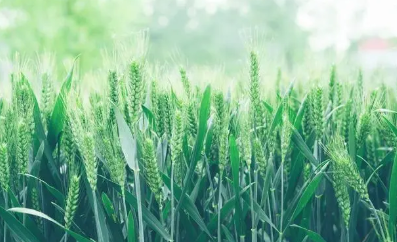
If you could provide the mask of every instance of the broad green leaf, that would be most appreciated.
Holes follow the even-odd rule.
[[[65,203],[64,205],[65,200],[65,196],[58,190],[54,187],[50,185],[44,181],[39,178],[36,177],[28,174],[24,174],[25,176],[29,178],[34,179],[43,184],[47,189],[56,199],[59,205],[63,208],[65,207]]]
[[[275,130],[277,126],[281,124],[282,120],[283,107],[283,103],[280,103],[280,104],[277,109],[276,114],[274,116],[270,129],[269,133],[271,133]]]
[[[18,213],[27,214],[35,216],[40,217],[49,221],[53,223],[66,231],[67,233],[78,241],[81,242],[92,242],[91,240],[66,228],[62,225],[47,215],[35,210],[27,208],[10,208],[12,209],[8,209],[8,211]],[[1,212],[1,208],[0,210]]]
[[[291,225],[291,227],[299,228],[299,229],[303,230],[312,241],[317,242],[326,242],[326,240],[325,240],[320,236],[322,235],[320,235],[315,232],[310,230],[294,224],[295,225]]]
[[[321,172],[314,177],[307,186],[301,195],[296,207],[289,221],[293,221],[300,213],[304,208],[315,192],[322,179],[323,175],[323,173]]]
[[[391,234],[391,238],[393,238],[395,234],[396,223],[397,219],[397,189],[396,191],[397,185],[397,155],[395,155],[391,173],[389,189],[389,217],[389,231]]]
[[[240,177],[239,175],[240,171],[240,164],[238,148],[237,149],[236,141],[233,135],[231,135],[229,139],[229,149],[231,165],[232,168],[233,180],[234,193],[237,195],[241,194],[240,193],[240,187],[239,183]],[[242,210],[239,196],[235,201],[235,208],[236,210],[234,218],[235,224],[240,237],[244,232],[242,230],[241,221],[243,220],[242,215]]]
[[[143,112],[147,119],[152,129],[152,130],[156,130],[155,119],[155,117],[151,110],[144,105],[142,105],[142,108]]]
[[[383,118],[385,122],[389,127],[394,134],[395,135],[397,136],[397,127],[393,124],[384,116],[383,117]]]
[[[109,197],[108,197],[106,193],[102,193],[102,202],[104,206],[105,212],[107,213],[108,217],[112,219],[114,221],[112,222],[117,222],[117,219],[112,202]]]
[[[273,107],[267,102],[263,100],[262,102],[267,110],[268,110],[269,113],[273,113]]]
[[[127,235],[128,242],[134,242],[136,241],[135,228],[134,220],[131,210],[128,215],[128,237]]]
[[[293,142],[294,142],[296,146],[309,161],[317,168],[318,162],[302,138],[298,131],[295,130],[297,129],[292,129],[293,133],[291,138]]]
[[[119,130],[119,136],[121,145],[127,164],[131,170],[139,170],[139,168],[136,156],[137,156],[137,152],[136,147],[137,147],[135,138],[132,135],[130,129],[127,124],[119,110],[114,106],[115,113],[118,126]]]
[[[73,73],[75,64],[78,57],[76,57],[71,68],[64,81],[61,88],[60,92],[57,97],[55,103],[54,108],[52,112],[50,121],[48,129],[48,133],[47,138],[48,138],[48,142],[52,150],[54,150],[64,126],[66,117],[66,111],[65,100],[71,87],[73,77]]]
[[[351,158],[354,163],[356,160],[356,133],[355,126],[354,122],[350,122],[349,126],[348,139],[348,150]],[[358,168],[360,168],[360,166],[358,163]]]
[[[122,231],[122,225],[119,224],[121,223],[118,223],[116,215],[113,206],[112,202],[106,194],[107,193],[102,193],[102,200],[103,204],[106,214],[106,218],[108,219],[109,231],[111,234],[111,241],[123,241],[124,239]]]
[[[6,223],[8,228],[12,231],[14,235],[24,242],[40,242],[40,240],[33,235],[24,225],[11,214],[2,207],[0,207],[0,216],[5,223]]]
[[[302,124],[302,120],[305,112],[305,108],[307,100],[307,94],[302,101],[300,106],[298,112],[294,121],[294,126],[296,130],[301,130]]]
[[[298,153],[300,154],[296,154],[296,156],[291,156],[296,158],[292,163],[292,170],[291,170],[289,179],[288,184],[288,190],[286,196],[288,198],[292,197],[298,183],[300,175],[301,175],[303,169],[304,161],[302,153]]]
[[[42,233],[37,226],[36,222],[31,219],[30,217],[26,217],[26,223],[25,225],[28,230],[32,233],[33,233],[35,237],[39,238],[41,241],[44,240],[44,237]],[[12,207],[21,207],[21,205],[20,203],[12,191],[10,187],[8,190],[8,199],[10,200],[11,206]],[[23,215],[21,214],[17,214],[17,218],[21,221],[23,220]],[[0,217],[1,219],[1,215]]]

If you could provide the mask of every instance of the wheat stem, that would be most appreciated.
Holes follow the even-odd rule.
[[[135,188],[136,192],[138,208],[138,213],[139,231],[139,240],[140,242],[144,242],[145,241],[144,238],[143,219],[142,214],[142,202],[141,197],[140,184],[139,171],[138,169],[134,169]]]
[[[174,193],[174,162],[172,162],[171,167],[171,238],[172,242],[174,239],[175,221],[175,213],[174,206],[175,208]]]
[[[218,227],[217,232],[218,242],[222,242],[221,235],[221,217],[222,199],[221,194],[222,184],[221,186],[222,179],[222,175],[220,172],[219,177],[219,182],[218,191],[219,189],[218,196]]]

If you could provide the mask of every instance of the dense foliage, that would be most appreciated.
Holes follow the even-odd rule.
[[[43,73],[41,95],[36,96],[28,79],[20,71],[11,74],[12,94],[11,99],[2,98],[0,104],[0,180],[2,195],[0,199],[0,233],[6,242],[73,241],[199,241],[381,241],[387,242],[396,241],[397,201],[397,166],[394,161],[397,133],[395,114],[396,104],[394,93],[384,85],[374,90],[364,90],[362,72],[349,83],[339,81],[335,66],[325,75],[330,82],[285,83],[280,70],[274,82],[267,80],[266,85],[274,85],[271,89],[264,85],[260,73],[260,60],[255,52],[249,54],[250,67],[244,81],[244,88],[234,91],[215,90],[209,85],[203,90],[190,81],[188,71],[180,68],[180,90],[150,77],[151,67],[140,58],[130,61],[125,69],[108,70],[107,88],[98,92],[83,90],[72,68],[57,93],[50,75]],[[263,95],[265,89],[274,91],[269,94]]]

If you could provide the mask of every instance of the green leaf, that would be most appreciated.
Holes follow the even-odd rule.
[[[112,202],[109,198],[106,193],[102,193],[102,202],[104,206],[105,211],[109,218],[110,218],[114,221],[112,222],[117,222],[117,219]]]
[[[268,110],[269,113],[273,113],[273,107],[267,102],[263,100],[262,102],[267,110]]]
[[[42,233],[39,229],[35,221],[33,221],[30,217],[26,217],[26,223],[25,225],[28,230],[32,233],[35,234],[33,235],[41,240],[39,241],[44,241],[44,237]],[[12,191],[10,187],[8,190],[8,198],[9,198],[11,203],[11,207],[21,207],[21,205],[16,197]],[[17,216],[20,222],[21,221],[23,220],[23,216],[22,214],[18,214]],[[1,219],[1,215],[0,217]]]
[[[226,238],[228,242],[235,242],[235,241],[232,234],[231,233],[227,227],[222,224],[221,226]]]
[[[356,160],[356,133],[355,126],[354,122],[350,122],[349,126],[348,141],[348,150],[351,158],[354,163]],[[360,166],[358,163],[358,168],[360,168]]]
[[[4,221],[7,225],[8,227],[13,233],[17,237],[24,242],[40,242],[40,240],[35,237],[24,225],[11,214],[2,207],[0,207],[0,216]]]
[[[395,234],[396,223],[397,219],[397,190],[395,189],[397,186],[397,155],[396,153],[394,160],[390,179],[389,192],[389,231],[391,234],[391,238],[393,238]]]
[[[294,121],[294,125],[295,129],[300,130],[302,126],[302,120],[304,115],[306,103],[307,101],[307,94],[302,101],[300,106],[298,112]]]
[[[283,107],[283,103],[281,102],[277,109],[276,113],[274,117],[271,125],[269,133],[270,132],[271,134],[280,123],[281,125],[282,119]]]
[[[123,241],[124,239],[122,231],[122,227],[118,221],[117,222],[117,217],[115,213],[113,205],[106,193],[102,193],[102,200],[104,208],[106,213],[106,217],[108,222],[109,228],[109,232],[110,232],[112,236],[112,240],[110,241]]]
[[[190,197],[185,194],[183,194],[184,197],[185,195],[185,201],[182,206],[191,217],[199,226],[201,230],[205,232],[211,237],[211,235],[207,228],[205,223],[201,217],[197,208],[193,202],[190,198]],[[182,190],[174,183],[174,197],[178,200],[181,196],[182,194]],[[162,174],[162,179],[165,185],[170,189],[171,189],[171,181],[169,177],[164,174]]]
[[[304,141],[299,133],[296,129],[292,129],[293,133],[291,138],[293,142],[294,142],[296,146],[309,161],[317,168],[318,162]]]
[[[42,121],[41,114],[38,102],[35,95],[33,95],[34,108],[33,109],[33,115],[35,126],[35,137],[38,139],[35,139],[34,152],[39,152],[39,144],[44,143],[44,153],[46,158],[48,162],[45,164],[49,167],[40,170],[41,174],[45,174],[45,176],[40,176],[49,183],[49,180],[53,181],[57,187],[62,187],[61,178],[59,170],[53,159],[52,154],[52,150],[47,140],[43,126]],[[51,177],[47,175],[50,173]],[[46,170],[49,169],[49,172]],[[33,94],[33,89],[32,92]]]
[[[258,218],[259,219],[264,222],[270,225],[274,230],[278,231],[278,229],[277,228],[266,214],[265,212],[258,203],[254,200],[252,202],[254,211]],[[251,205],[250,197],[248,196],[243,196],[245,204],[250,208],[251,208],[250,203]]]
[[[26,208],[10,208],[12,209],[8,209],[8,211],[13,212],[19,213],[32,215],[35,216],[40,217],[49,221],[53,223],[66,231],[67,233],[78,241],[81,242],[92,242],[91,240],[66,228],[62,225],[47,215],[35,210]],[[3,208],[0,208],[0,212],[1,210]],[[27,240],[30,241],[32,240]]]
[[[59,205],[63,208],[65,207],[65,203],[64,205],[65,200],[65,196],[58,190],[44,181],[39,178],[36,177],[28,174],[24,174],[25,176],[29,178],[34,179],[43,184],[47,189],[56,199]]]
[[[139,170],[139,168],[136,156],[137,156],[136,145],[136,141],[134,137],[132,135],[130,129],[127,124],[117,107],[114,106],[115,114],[119,130],[119,136],[121,145],[127,164],[131,170]]]
[[[231,135],[229,139],[229,149],[231,165],[232,168],[233,180],[234,193],[237,195],[241,194],[240,193],[240,187],[239,183],[240,175],[239,177],[240,169],[240,164],[238,148],[237,149],[236,141],[233,135]],[[235,200],[236,212],[236,213],[234,217],[235,224],[240,237],[243,233],[241,224],[240,224],[243,219],[241,214],[242,210],[239,197]]]
[[[235,207],[235,202],[236,196],[233,196],[233,197],[224,203],[221,209],[220,216],[220,220],[223,221],[232,211]],[[218,218],[218,214],[214,214],[211,218],[210,221],[207,226],[209,230],[209,231],[213,231],[217,228]],[[207,236],[204,232],[201,232],[197,239],[196,240],[197,242],[201,242],[208,241]],[[239,197],[243,195],[251,186],[252,185],[248,185],[240,191]]]
[[[84,183],[87,191],[87,196],[93,210],[96,227],[98,238],[98,242],[108,242],[109,240],[109,232],[106,224],[105,213],[98,197],[97,193],[91,189],[87,179],[84,179]]]
[[[300,197],[296,207],[289,221],[293,221],[300,213],[305,207],[315,192],[323,176],[323,173],[321,172],[314,177],[307,186]]]
[[[389,127],[394,134],[395,135],[397,136],[397,127],[390,122],[385,116],[382,116],[385,122]]]
[[[49,124],[47,137],[51,150],[54,150],[57,142],[59,138],[60,134],[63,130],[64,125],[66,117],[66,109],[64,101],[67,95],[70,90],[72,81],[73,74],[75,63],[78,57],[76,57],[71,68],[64,81],[61,88],[60,92],[57,97],[55,103],[54,108],[52,112],[51,117]]]
[[[142,109],[144,114],[149,122],[150,126],[151,126],[152,130],[156,130],[155,120],[155,116],[154,115],[151,111],[152,110],[148,109],[145,105],[142,105]]]
[[[327,241],[320,236],[322,235],[317,234],[317,233],[310,230],[294,224],[295,225],[291,225],[291,227],[299,228],[299,229],[303,230],[312,241],[317,242],[325,242]]]
[[[171,240],[171,237],[161,223],[146,207],[142,206],[142,211],[143,219],[147,224],[150,227],[159,234],[166,240]],[[126,190],[125,195],[126,201],[130,204],[136,209],[138,209],[138,205],[136,197],[132,194]]]
[[[182,190],[182,193],[177,206],[174,212],[178,212],[182,205],[184,201],[185,196],[181,196],[186,193],[188,187],[188,183],[192,177],[197,164],[198,160],[200,160],[204,142],[205,136],[207,132],[207,122],[210,112],[211,91],[211,87],[207,86],[204,92],[200,108],[199,122],[199,126],[193,151],[190,160],[190,165],[187,173],[184,180],[185,185]]]
[[[296,152],[296,155],[291,157],[296,157],[296,159],[291,163],[293,164],[292,167],[288,181],[288,190],[286,195],[287,199],[291,197],[296,189],[297,183],[298,185],[299,178],[302,172],[304,163],[303,161],[303,157],[302,153],[297,154]]]
[[[128,237],[127,235],[128,242],[134,242],[136,241],[135,228],[134,220],[132,215],[131,210],[128,215]]]

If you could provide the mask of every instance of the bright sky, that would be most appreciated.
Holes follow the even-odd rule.
[[[397,0],[262,0],[265,1],[278,1],[282,4],[288,4],[288,1],[296,1],[300,7],[298,13],[297,20],[298,24],[312,33],[309,40],[312,50],[321,50],[333,46],[341,52],[349,48],[351,41],[358,39],[364,36],[373,37],[397,37]],[[180,5],[192,4],[192,6],[186,6],[189,15],[194,14],[196,9],[205,9],[208,14],[213,14],[220,8],[227,8],[232,7],[241,9],[245,14],[249,14],[249,0],[239,2],[235,0],[197,0],[193,1],[181,0],[174,0]],[[4,8],[0,10],[0,28],[5,28],[14,21],[15,14],[14,12]],[[143,9],[144,13],[149,16],[153,16],[153,0],[143,0],[144,4]],[[159,15],[158,20],[161,25],[167,25],[169,20],[164,17]]]
[[[297,21],[300,25],[308,30],[313,31],[310,41],[311,47],[316,50],[320,50],[328,47],[334,45],[338,51],[345,51],[349,46],[351,41],[364,36],[375,37],[397,37],[397,0],[308,0],[301,2],[302,6],[299,12]]]

